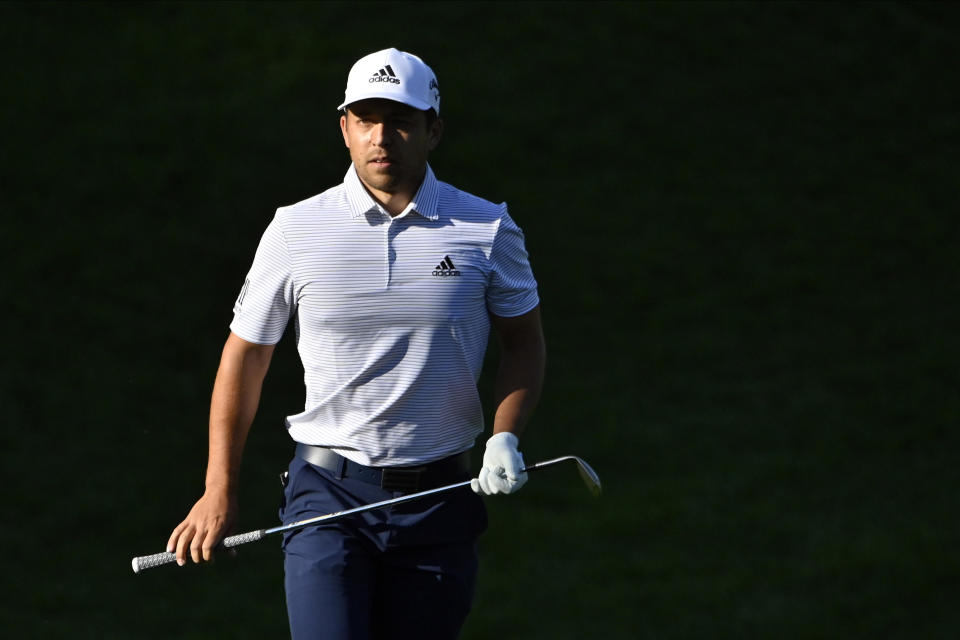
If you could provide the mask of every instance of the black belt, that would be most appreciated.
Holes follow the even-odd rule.
[[[332,472],[339,478],[351,478],[378,486],[388,491],[403,492],[414,492],[428,489],[470,478],[470,452],[466,451],[456,455],[423,465],[410,467],[372,467],[359,464],[346,458],[327,448],[297,443],[296,455],[309,463]]]

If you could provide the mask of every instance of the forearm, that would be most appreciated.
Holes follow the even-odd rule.
[[[206,478],[207,490],[220,490],[231,494],[235,492],[244,445],[258,407],[263,381],[270,362],[273,348],[247,343],[231,334],[226,343],[217,374],[211,399],[209,430],[209,451]]]
[[[523,458],[518,449],[518,438],[537,404],[542,390],[546,357],[544,337],[540,323],[539,306],[525,314],[515,317],[490,316],[500,338],[501,358],[494,385],[495,415],[492,435],[487,441],[480,473],[470,484],[474,492],[489,495],[500,493],[512,493],[521,488],[526,481]]]
[[[261,387],[273,353],[273,346],[249,343],[231,333],[225,344],[212,395],[209,431],[209,452],[206,479],[206,490],[182,522],[173,530],[167,544],[168,551],[176,552],[178,564],[184,565],[188,556],[195,562],[209,561],[212,557],[213,549],[225,533],[231,529],[237,513],[236,487],[244,444],[258,406]]]
[[[495,433],[509,431],[519,436],[538,403],[543,383],[543,370],[542,365],[538,367],[536,361],[529,359],[535,354],[527,354],[524,358],[518,355],[502,358],[495,385],[495,404],[496,408],[493,431]]]
[[[493,429],[494,433],[509,431],[519,436],[538,403],[543,385],[546,355],[543,336],[537,315],[536,322],[528,322],[524,331],[502,335],[502,347],[501,358],[494,386],[495,417]]]

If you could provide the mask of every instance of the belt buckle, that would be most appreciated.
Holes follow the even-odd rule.
[[[418,467],[396,468],[385,467],[381,471],[381,480],[380,484],[381,488],[388,491],[407,492],[412,492],[420,489],[420,485],[421,477],[426,468],[422,466]]]

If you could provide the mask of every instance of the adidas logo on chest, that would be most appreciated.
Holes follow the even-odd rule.
[[[456,269],[452,260],[449,255],[447,255],[435,269],[431,274],[435,277],[450,277],[461,276],[461,272]]]

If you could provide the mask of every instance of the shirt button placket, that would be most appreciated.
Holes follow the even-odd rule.
[[[385,236],[385,246],[384,244],[385,256],[384,289],[388,289],[391,283],[392,275],[392,270],[396,255],[396,253],[393,248],[394,230],[394,226],[398,221],[392,217],[386,225]]]

